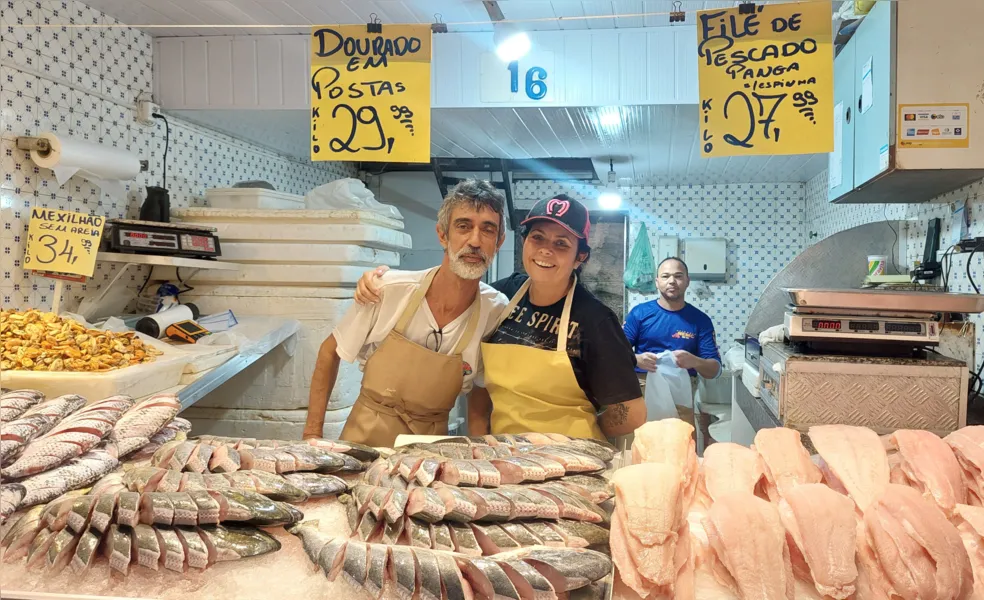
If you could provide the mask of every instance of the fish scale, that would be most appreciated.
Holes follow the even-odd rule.
[[[174,394],[156,394],[136,404],[116,422],[114,430],[120,446],[120,456],[125,456],[137,450],[159,433],[173,420],[181,409],[180,403]]]
[[[32,476],[19,482],[28,490],[21,504],[21,508],[27,507],[49,501],[70,490],[85,487],[117,467],[119,463],[116,458],[104,450],[94,449],[85,454],[49,471]]]
[[[95,446],[111,430],[111,424],[98,420],[87,419],[76,424],[80,429],[71,428],[53,431],[27,444],[16,461],[8,467],[0,471],[5,478],[21,478],[49,470],[73,458],[80,456]]]
[[[70,564],[73,573],[79,575],[86,571],[91,565],[96,555],[96,551],[102,539],[102,533],[89,529],[80,536],[75,552]]]

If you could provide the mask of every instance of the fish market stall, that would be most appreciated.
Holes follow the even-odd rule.
[[[979,427],[962,428],[943,439],[927,431],[899,431],[884,439],[868,428],[839,425],[812,426],[806,436],[786,427],[758,431],[753,449],[726,442],[710,445],[701,460],[696,456],[693,426],[675,418],[648,423],[636,431],[632,450],[621,452],[602,442],[536,433],[433,440],[382,450],[322,438],[303,442],[176,435],[156,448],[143,447],[100,477],[73,478],[56,491],[67,493],[45,504],[23,506],[0,527],[0,586],[10,598],[95,597],[248,599],[276,597],[544,599],[790,600],[794,599],[914,597],[905,584],[919,574],[945,599],[966,600],[984,575],[983,436]],[[117,423],[113,439],[132,439],[170,419],[173,402],[164,399]],[[34,502],[39,490],[22,480],[0,487],[5,505],[25,503],[15,486],[30,487]],[[24,393],[4,397],[5,419],[25,405],[44,406]],[[916,564],[889,560],[898,544],[932,560]],[[104,401],[99,412],[120,405]]]

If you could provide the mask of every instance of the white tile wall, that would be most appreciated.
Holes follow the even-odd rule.
[[[706,186],[657,187],[647,186],[623,189],[624,203],[630,217],[630,249],[634,243],[641,223],[645,223],[653,246],[660,235],[674,235],[682,239],[692,237],[722,237],[728,239],[728,259],[727,276],[724,282],[707,284],[712,295],[704,300],[688,293],[688,300],[709,315],[714,323],[720,348],[725,352],[742,334],[746,321],[761,292],[775,274],[804,248],[804,183],[772,183]],[[537,200],[559,193],[565,193],[592,205],[599,194],[599,188],[590,184],[544,181],[515,183],[517,206],[527,207]],[[629,292],[629,307],[654,299],[656,295],[646,295]]]
[[[4,307],[50,306],[55,286],[51,280],[31,275],[20,267],[31,206],[77,210],[109,217],[136,216],[143,198],[143,186],[161,184],[165,126],[158,120],[153,127],[136,123],[133,108],[138,95],[152,90],[152,38],[76,1],[0,0],[0,214],[3,220],[0,235],[0,298]],[[352,163],[318,163],[302,162],[174,117],[170,119],[170,143],[167,174],[172,207],[203,206],[205,188],[230,186],[237,181],[259,179],[269,181],[279,190],[302,195],[314,187],[342,176],[356,176]],[[36,168],[26,152],[16,150],[14,139],[20,135],[33,135],[45,131],[124,148],[150,161],[150,169],[128,187],[128,199],[117,201],[101,194],[98,188],[76,176],[60,187],[50,170]],[[101,264],[87,285],[65,286],[66,296],[78,297],[90,286],[108,282],[117,266]],[[129,271],[133,285],[140,285],[145,274],[136,269]]]

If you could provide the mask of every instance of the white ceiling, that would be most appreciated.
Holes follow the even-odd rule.
[[[435,109],[432,118],[432,155],[438,157],[485,157],[508,158],[591,157],[604,180],[610,156],[620,179],[656,184],[806,181],[826,166],[826,156],[790,156],[701,159],[697,139],[699,127],[696,105],[605,108],[511,108]],[[383,23],[430,23],[438,13],[451,31],[488,31],[493,27],[481,0],[85,0],[88,4],[126,23],[142,27],[154,36],[177,36],[306,33],[314,24],[365,23],[374,12]],[[525,21],[523,27],[532,30],[668,26],[667,14],[676,3],[666,0],[501,0],[497,2],[506,19]],[[310,156],[307,111],[198,110],[173,112],[183,117],[298,158]],[[692,24],[695,10],[735,6],[734,0],[681,0],[680,6]],[[620,111],[622,124],[610,128],[599,125],[599,111]],[[597,17],[556,20],[559,17]]]
[[[383,23],[432,23],[438,13],[451,31],[491,31],[492,24],[481,0],[85,0],[87,4],[127,24],[141,26],[155,36],[225,35],[281,33],[306,33],[312,24],[357,24],[367,22],[374,12]],[[505,19],[526,21],[524,28],[532,30],[573,29],[600,29],[665,26],[675,3],[668,0],[497,0]],[[694,11],[710,8],[734,7],[734,0],[682,0],[679,4],[692,23]],[[643,14],[648,16],[614,16]]]
[[[586,157],[594,159],[598,174],[604,181],[612,157],[619,180],[630,179],[632,183],[661,185],[793,181],[807,181],[827,166],[827,155],[774,156],[702,159],[698,142],[698,109],[696,105],[613,107],[609,108],[516,108],[434,109],[432,117],[432,156],[439,157],[546,158],[551,157]],[[306,111],[195,110],[173,112],[177,115],[299,158],[309,157],[308,115]],[[599,114],[616,112],[621,116],[621,124],[612,127],[600,125]]]

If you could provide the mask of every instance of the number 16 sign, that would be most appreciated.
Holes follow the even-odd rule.
[[[66,273],[90,277],[94,272],[96,258],[105,221],[104,217],[59,210],[40,208],[32,208],[24,259],[24,267],[33,271]]]
[[[702,157],[826,153],[834,150],[832,28],[829,2],[802,2],[784,4],[755,5],[751,12],[743,15],[740,8],[699,11],[697,20],[700,138]]]

